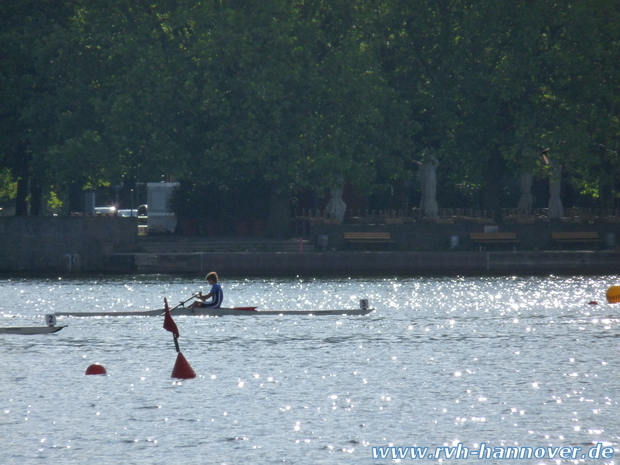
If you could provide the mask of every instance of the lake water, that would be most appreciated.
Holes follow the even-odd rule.
[[[391,457],[374,459],[372,455],[397,453],[388,447],[428,447],[428,456],[413,463],[500,464],[618,463],[620,434],[620,304],[606,304],[605,290],[619,281],[618,276],[574,277],[298,279],[222,279],[226,306],[257,306],[263,310],[357,308],[364,297],[377,311],[367,316],[177,317],[181,350],[198,376],[190,381],[170,379],[176,356],[172,335],[163,329],[161,317],[57,318],[69,326],[56,334],[29,336],[0,333],[0,464],[293,464],[297,465],[394,463]],[[74,279],[0,279],[0,326],[44,325],[44,314],[62,311],[119,311],[161,308],[165,296],[173,305],[208,286],[202,279],[161,276],[127,276]],[[490,447],[498,458],[507,447],[533,452],[536,456],[516,461],[497,458],[479,459],[472,454],[446,459],[460,444],[471,452]],[[108,370],[106,376],[85,376],[87,366],[99,362]],[[395,462],[412,462],[410,455]]]

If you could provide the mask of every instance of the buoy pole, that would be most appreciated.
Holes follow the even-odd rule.
[[[164,297],[165,309],[164,323],[163,327],[168,331],[172,332],[176,351],[177,353],[177,358],[170,378],[185,379],[191,379],[196,378],[196,374],[181,352],[179,347],[178,338],[180,335],[178,328],[171,316],[169,307],[166,299]]]

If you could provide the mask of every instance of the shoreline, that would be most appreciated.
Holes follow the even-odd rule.
[[[447,252],[321,252],[298,253],[288,252],[232,252],[152,253],[129,253],[111,254],[106,257],[106,271],[121,274],[135,273],[142,274],[200,274],[215,270],[219,273],[231,276],[320,276],[335,275],[339,276],[408,275],[442,276],[495,275],[499,276],[556,274],[561,275],[591,275],[620,274],[620,251],[555,251],[533,252],[467,251],[451,251]]]
[[[172,273],[192,274],[215,270],[230,276],[310,276],[433,275],[438,276],[477,275],[585,274],[595,275],[620,273],[620,251],[615,239],[620,235],[619,224],[574,224],[550,223],[526,225],[499,225],[500,232],[511,237],[508,243],[476,243],[474,236],[484,232],[481,225],[465,224],[337,225],[316,225],[308,234],[296,239],[228,238],[177,235],[138,237],[136,218],[62,217],[13,217],[0,219],[0,276],[33,276],[37,275],[78,276],[87,274]],[[345,234],[354,233],[390,235],[389,243],[346,243]],[[591,235],[568,243],[554,241],[553,235],[561,232]]]

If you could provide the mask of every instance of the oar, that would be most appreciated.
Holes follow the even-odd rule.
[[[170,310],[170,311],[174,310],[180,306],[184,306],[185,303],[200,295],[200,293],[196,293],[184,301],[181,302],[177,305],[171,309]]]

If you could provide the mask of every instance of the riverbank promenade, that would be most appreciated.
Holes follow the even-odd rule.
[[[491,274],[506,275],[555,274],[620,274],[620,254],[616,240],[620,235],[620,223],[555,223],[486,225],[477,223],[347,224],[314,223],[297,237],[281,240],[267,239],[263,237],[236,237],[184,236],[179,234],[138,236],[138,225],[134,218],[60,217],[0,218],[0,273],[7,275],[51,274],[64,275],[78,275],[88,273],[176,273],[199,274],[214,270],[228,275],[251,276],[462,275]]]
[[[386,275],[419,276],[527,275],[555,274],[560,275],[579,275],[620,274],[620,251],[575,251],[529,252],[510,251],[506,252],[475,251],[463,252],[345,252],[327,251],[323,252],[210,252],[134,253],[111,254],[107,258],[107,271],[121,273],[160,273],[203,274],[213,271],[230,276],[370,276]]]
[[[316,241],[297,239],[282,240],[157,236],[141,238],[138,242],[138,252],[111,254],[106,257],[108,270],[126,273],[204,273],[214,270],[227,275],[246,276],[305,276],[414,275],[529,275],[552,274],[620,274],[620,251],[597,249],[603,245],[595,243],[596,250],[520,250],[511,243],[469,244],[442,251],[393,250],[398,246],[391,242],[346,244],[336,242],[337,246],[331,247],[329,242],[334,233],[326,238],[319,234]]]

